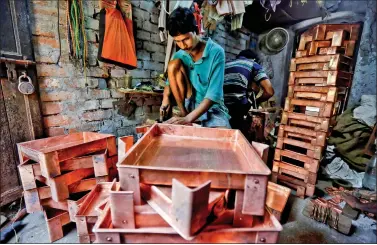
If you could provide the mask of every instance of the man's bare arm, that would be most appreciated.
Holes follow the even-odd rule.
[[[263,94],[261,96],[256,99],[258,104],[262,103],[262,102],[266,101],[274,95],[274,90],[271,83],[269,79],[265,79],[260,82],[260,86],[261,86],[263,90]]]

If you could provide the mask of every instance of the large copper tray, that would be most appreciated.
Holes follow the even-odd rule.
[[[218,129],[162,124],[154,124],[143,136],[118,162],[118,166],[121,190],[134,191],[135,204],[140,205],[141,201],[139,183],[171,186],[173,177],[188,187],[197,187],[210,180],[212,189],[232,189],[245,190],[244,203],[242,213],[250,215],[263,215],[268,178],[271,172],[255,150],[239,130]]]
[[[72,134],[52,137],[30,141],[17,144],[19,154],[20,162],[22,165],[28,158],[41,164],[41,175],[47,178],[54,177],[61,175],[61,171],[59,163],[72,158],[107,149],[108,156],[113,156],[117,154],[115,136],[108,134],[104,134],[89,132],[81,132]]]

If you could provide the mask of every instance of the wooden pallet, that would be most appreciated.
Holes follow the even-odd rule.
[[[317,180],[317,173],[313,173],[304,168],[291,164],[283,162],[275,161],[273,163],[273,169],[272,171],[281,175],[285,175],[293,177],[302,180],[306,184],[310,184],[315,185]]]
[[[278,137],[277,142],[276,148],[284,150],[291,150],[297,152],[310,158],[313,158],[319,160],[322,158],[322,154],[324,147],[320,146],[316,146],[305,142],[293,139],[287,138]]]
[[[329,86],[331,87],[312,86],[308,86],[290,85],[288,88],[287,97],[290,98],[305,99],[316,100],[335,103],[337,101],[344,101],[348,92],[348,88]]]
[[[299,58],[292,58],[290,65],[290,71],[299,71],[312,70],[337,71],[352,72],[352,62],[353,62],[352,58],[339,54],[334,54],[336,55],[331,55],[315,56]]]
[[[285,125],[280,125],[279,128],[278,137],[283,138],[293,138],[297,140],[301,140],[302,142],[306,142],[311,144],[315,146],[325,146],[326,140],[326,134],[325,132],[315,131],[308,129],[297,127]]]
[[[349,72],[339,71],[298,71],[294,72],[290,72],[289,80],[288,85],[296,85],[317,86],[329,86],[346,87],[350,87],[352,83],[353,74]]]
[[[274,160],[277,161],[296,165],[302,167],[310,172],[317,173],[319,168],[320,163],[318,159],[311,158],[303,154],[298,153],[290,150],[286,150],[276,149],[275,150]]]
[[[341,107],[342,103],[338,101],[334,103],[330,102],[317,101],[313,100],[307,100],[291,98],[287,98],[286,97],[284,110],[287,112],[292,112],[311,116],[324,117],[330,118],[334,116],[338,115],[339,111]]]
[[[30,159],[40,164],[41,175],[47,178],[52,178],[61,175],[60,163],[69,160],[73,158],[82,156],[103,150],[107,150],[107,155],[110,157],[117,155],[115,136],[107,134],[103,134],[88,132],[82,132],[67,135],[51,137],[47,138],[30,141],[17,144],[20,162],[22,164],[26,162]]]
[[[309,184],[307,184],[303,181],[293,177],[280,174],[273,172],[271,176],[271,181],[273,182],[281,185],[286,186],[296,191],[296,196],[303,198],[306,196],[313,196],[315,191],[315,185]]]
[[[331,40],[331,46],[341,46],[345,40],[350,40],[355,41],[359,39],[360,25],[358,24],[321,24],[309,29],[301,34],[298,50],[306,50],[308,42],[318,41],[322,41]]]
[[[326,132],[330,132],[331,128],[336,122],[336,117],[328,118],[319,117],[306,115],[301,113],[288,112],[284,111],[282,114],[281,119],[281,124],[286,125],[302,127],[317,131]]]

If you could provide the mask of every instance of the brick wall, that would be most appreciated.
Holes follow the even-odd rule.
[[[119,136],[134,133],[134,127],[140,124],[147,118],[158,113],[158,106],[153,106],[152,112],[143,108],[138,108],[132,120],[120,115],[117,109],[113,107],[113,103],[125,97],[125,95],[116,91],[115,86],[117,79],[124,79],[125,69],[115,66],[111,67],[109,80],[103,78],[107,71],[96,59],[98,50],[98,31],[99,21],[93,18],[93,14],[100,11],[99,1],[84,1],[84,8],[86,24],[86,30],[88,45],[89,67],[87,71],[87,79],[83,76],[83,71],[69,59],[66,29],[66,1],[58,1],[30,0],[29,6],[32,36],[36,61],[44,125],[47,136],[59,135],[79,131],[101,131],[115,134]],[[150,1],[131,1],[133,6],[133,19],[136,24],[137,32],[135,41],[137,50],[138,68],[129,72],[133,77],[133,85],[143,79],[152,78],[163,71],[166,45],[160,43],[158,32],[158,11],[154,6],[154,2]],[[227,30],[230,24],[224,23],[219,25],[212,38],[225,49],[227,60],[234,58],[246,45],[247,35],[240,33],[238,39],[228,35]],[[61,42],[61,53],[60,62],[56,64],[59,54],[57,2],[60,9],[59,27]],[[108,85],[106,89],[100,89],[99,86],[104,84]]]

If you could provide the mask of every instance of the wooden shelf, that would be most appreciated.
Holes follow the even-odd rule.
[[[142,94],[149,95],[162,96],[163,94],[164,93],[159,93],[151,91],[145,91],[129,89],[125,89],[119,88],[121,89],[117,89],[119,90],[117,91],[125,94],[137,94],[144,95]]]

